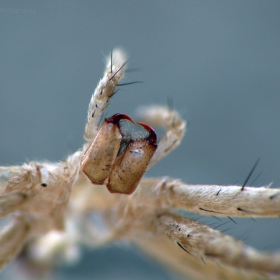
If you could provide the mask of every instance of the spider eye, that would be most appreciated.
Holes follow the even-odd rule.
[[[84,155],[81,162],[82,169],[86,176],[90,179],[93,184],[103,184],[105,180],[108,176],[112,166],[117,156],[122,138],[122,135],[120,129],[119,122],[124,119],[128,120],[134,123],[132,119],[128,116],[124,114],[116,114],[111,117],[104,120],[96,136],[92,142],[88,149]]]
[[[151,159],[157,147],[157,139],[155,131],[148,125],[143,123],[138,123],[141,125],[148,131],[149,135],[143,139],[139,139],[135,140],[131,139],[129,144],[125,150],[118,156],[110,172],[107,186],[108,190],[112,193],[118,193],[129,194],[133,193],[146,170]]]

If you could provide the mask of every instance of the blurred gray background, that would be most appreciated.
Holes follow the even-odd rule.
[[[280,131],[280,65],[280,1],[84,1],[0,1],[0,132],[0,165],[20,164],[31,159],[57,161],[80,148],[83,142],[83,132],[88,104],[92,93],[103,72],[105,56],[116,46],[124,47],[130,57],[129,66],[132,71],[127,74],[125,82],[140,80],[145,83],[123,87],[112,100],[107,115],[119,112],[126,113],[134,117],[134,111],[139,105],[156,103],[167,104],[167,100],[172,100],[173,105],[189,122],[187,134],[181,146],[167,158],[150,170],[146,176],[169,176],[179,178],[189,183],[242,184],[259,156],[261,160],[249,183],[262,172],[253,185],[267,184],[274,182],[273,186],[280,186],[280,151],[279,147]],[[86,250],[81,261],[74,267],[63,267],[56,272],[55,279],[141,279],[174,279],[173,275],[161,268],[148,258],[137,253],[135,248],[130,249],[119,246],[92,251]],[[280,249],[279,229],[280,223],[279,219],[260,220],[236,220],[237,224],[229,223],[227,232],[262,250]],[[2,276],[8,273],[5,269]]]

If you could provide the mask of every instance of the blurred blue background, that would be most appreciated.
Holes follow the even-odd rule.
[[[279,147],[280,131],[280,63],[280,1],[120,1],[0,1],[0,120],[0,165],[18,164],[25,161],[46,159],[57,161],[80,148],[83,142],[83,133],[88,104],[92,93],[103,72],[105,56],[116,46],[124,47],[130,57],[129,66],[133,70],[127,74],[125,82],[139,80],[145,83],[123,87],[112,100],[107,115],[120,112],[134,116],[134,110],[140,105],[156,103],[167,104],[167,100],[172,100],[173,105],[189,122],[186,138],[178,149],[148,172],[147,176],[169,176],[179,178],[188,183],[223,184],[242,184],[259,156],[261,160],[249,184],[262,172],[254,184],[259,185],[274,182],[273,186],[280,186],[280,151]],[[137,253],[135,248],[131,249],[118,246],[93,252],[86,250],[80,263],[72,267],[63,267],[56,272],[55,279],[141,279],[175,279],[173,275],[158,266],[148,258]],[[231,223],[228,233],[242,239],[247,231],[245,242],[263,250],[280,249],[279,231],[280,219],[236,220],[238,225]]]

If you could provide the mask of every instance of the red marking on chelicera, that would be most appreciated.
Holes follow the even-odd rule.
[[[142,126],[149,132],[149,136],[147,137],[152,144],[157,144],[157,136],[155,130],[150,126],[145,123],[141,122],[137,122],[138,124]]]
[[[118,124],[120,120],[124,119],[128,120],[134,124],[135,124],[133,120],[127,115],[125,114],[118,113],[116,114],[115,114],[109,118],[106,119],[106,121],[111,123]]]

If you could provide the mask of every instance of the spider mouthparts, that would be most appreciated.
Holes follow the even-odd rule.
[[[123,119],[126,119],[134,123],[132,119],[128,116],[124,114],[115,114],[109,118],[105,119],[99,129],[97,134],[88,148],[83,157],[81,163],[82,169],[86,176],[90,179],[93,184],[103,184],[106,179],[109,175],[109,173],[116,159],[121,143],[123,137],[120,130],[119,121]]]
[[[143,175],[147,169],[150,161],[157,148],[157,137],[155,132],[149,125],[140,122],[139,124],[145,128],[149,132],[149,136],[143,139],[130,140],[129,144],[126,148],[117,158],[110,172],[108,180],[107,188],[111,193],[115,193],[130,194],[134,192],[138,185]]]
[[[157,136],[155,130],[150,126],[145,123],[141,122],[136,122],[143,127],[148,131],[149,135],[147,138],[150,142],[152,144],[158,145],[157,144]]]
[[[148,136],[144,138],[135,140],[131,139],[128,142],[126,147],[120,152],[121,143],[125,137],[121,131],[119,122],[125,119],[135,124],[133,120],[127,115],[118,113],[104,120],[91,144],[83,156],[81,164],[83,171],[93,184],[103,184],[107,182],[107,187],[110,192],[115,193],[130,194],[134,192],[147,168],[149,164],[150,160],[157,148],[157,138],[156,133],[153,128],[146,124],[141,122],[137,123],[140,125],[148,132]]]

